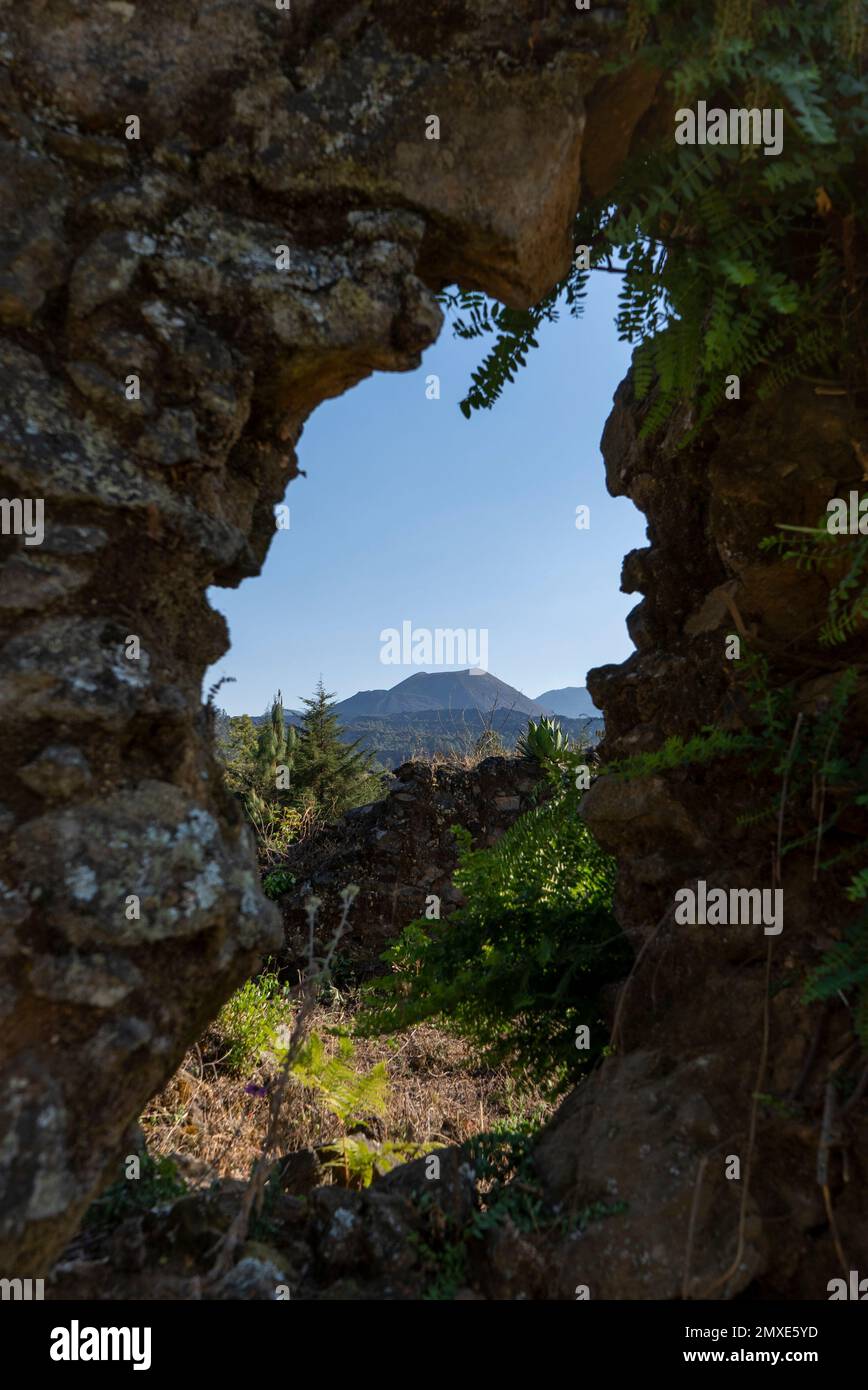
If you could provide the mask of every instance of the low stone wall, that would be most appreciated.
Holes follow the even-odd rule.
[[[383,949],[411,921],[428,910],[445,917],[462,899],[451,880],[459,858],[452,826],[459,825],[470,831],[475,849],[490,845],[547,791],[537,763],[522,759],[492,756],[471,769],[437,767],[421,762],[409,762],[397,769],[393,787],[385,799],[353,811],[295,847],[283,866],[296,875],[296,887],[281,900],[288,952],[293,958],[304,956],[307,933],[306,900],[313,895],[323,901],[318,916],[322,936],[330,933],[340,914],[339,892],[351,882],[361,889],[351,911],[349,931],[341,942],[341,951],[357,965],[375,965]]]

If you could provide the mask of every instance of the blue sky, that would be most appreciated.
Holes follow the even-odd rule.
[[[593,277],[583,319],[576,321],[565,310],[557,324],[545,326],[525,368],[491,411],[475,412],[467,422],[457,407],[483,351],[481,343],[455,340],[448,323],[416,372],[374,375],[343,396],[320,405],[303,429],[298,460],[308,474],[289,485],[290,530],[276,532],[263,572],[234,590],[212,589],[208,597],[228,621],[232,646],[206,679],[234,675],[216,700],[232,714],[262,712],[279,686],[289,708],[311,693],[319,677],[341,700],[361,689],[389,688],[424,667],[382,664],[380,632],[410,619],[414,628],[488,630],[488,670],[531,697],[553,687],[584,684],[588,668],[624,659],[632,649],[623,620],[638,598],[619,593],[621,561],[627,550],[646,544],[644,519],[628,500],[607,494],[599,441],[614,391],[629,363],[629,349],[617,339],[613,323],[619,278],[599,273]],[[426,399],[426,376],[440,375],[440,400]],[[576,507],[590,507],[590,529],[576,530]]]

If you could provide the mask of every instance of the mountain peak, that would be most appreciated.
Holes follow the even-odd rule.
[[[361,692],[338,704],[337,711],[344,720],[361,716],[380,716],[440,709],[458,710],[470,709],[488,713],[495,709],[510,710],[538,718],[545,712],[543,706],[481,668],[469,668],[461,671],[415,672],[388,691]]]

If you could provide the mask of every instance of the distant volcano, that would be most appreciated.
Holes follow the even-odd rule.
[[[378,717],[435,710],[477,710],[487,714],[493,710],[510,711],[539,719],[545,712],[543,704],[528,698],[519,691],[487,672],[466,670],[456,672],[416,673],[389,690],[362,691],[336,705],[336,710],[344,723],[362,716]]]
[[[465,670],[456,672],[416,673],[389,690],[362,691],[335,705],[346,742],[357,740],[389,769],[413,757],[471,752],[477,740],[487,731],[495,732],[510,750],[527,728],[528,719],[556,713],[566,734],[580,742],[596,742],[602,735],[604,723],[581,686],[550,692],[535,701],[486,671]],[[582,712],[575,718],[557,707],[566,701],[554,697],[568,697],[581,704]],[[285,710],[286,722],[300,724],[301,712]],[[259,726],[270,717],[266,714],[252,717]]]

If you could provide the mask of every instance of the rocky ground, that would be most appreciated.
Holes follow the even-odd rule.
[[[233,1039],[218,1020],[189,1054],[176,1075],[144,1112],[136,1148],[149,1156],[138,1184],[123,1179],[124,1163],[118,1164],[118,1183],[98,1201],[56,1267],[47,1286],[48,1298],[274,1298],[283,1283],[294,1297],[451,1297],[480,1287],[467,1260],[483,1236],[483,1215],[491,1206],[491,1154],[499,1154],[499,1181],[523,1160],[524,1135],[538,1131],[554,1107],[533,1089],[519,1089],[506,1070],[480,1068],[465,1043],[427,1024],[401,1035],[357,1042],[352,1065],[361,1073],[385,1062],[389,1079],[386,1111],[349,1127],[353,1142],[370,1150],[373,1181],[368,1187],[342,1164],[341,1124],[315,1092],[293,1083],[282,1112],[271,1179],[263,1206],[226,1277],[209,1278],[263,1142],[269,1115],[268,1091],[277,1073],[272,1057],[251,1055],[242,1068],[227,1066]],[[312,1017],[311,1028],[334,1051],[330,1030],[351,1028],[357,1009],[357,996],[330,986]],[[430,1176],[430,1154],[438,1159],[437,1177]]]

